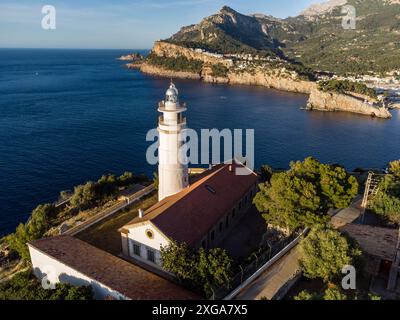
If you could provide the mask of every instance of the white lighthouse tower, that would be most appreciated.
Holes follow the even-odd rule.
[[[184,129],[186,129],[186,118],[183,117],[182,113],[187,110],[185,104],[178,101],[178,91],[172,81],[170,86],[166,93],[165,101],[160,101],[158,111],[163,114],[159,118],[158,128],[159,134],[159,166],[158,170],[159,184],[159,201],[169,196],[177,193],[188,186],[188,167],[183,157],[179,155],[180,147],[184,144],[179,137]]]

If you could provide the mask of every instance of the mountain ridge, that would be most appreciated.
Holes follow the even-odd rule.
[[[184,27],[165,41],[192,48],[200,48],[217,53],[246,53],[277,57],[300,63],[317,71],[333,72],[338,74],[353,73],[389,72],[395,70],[400,70],[400,63],[397,57],[400,50],[400,0],[332,0],[325,3],[310,7],[302,12],[299,16],[282,19],[262,14],[244,15],[227,6],[222,7],[219,12],[203,19],[200,23]],[[345,15],[340,12],[343,4],[355,6],[357,15],[357,23],[355,31],[342,28],[342,20]]]

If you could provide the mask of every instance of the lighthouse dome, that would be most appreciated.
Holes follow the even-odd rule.
[[[179,94],[178,90],[172,82],[171,83],[171,84],[167,91],[166,92],[166,102],[171,102],[176,103],[178,100],[178,94]]]

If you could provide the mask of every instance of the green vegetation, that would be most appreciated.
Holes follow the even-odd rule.
[[[193,285],[199,290],[209,297],[213,294],[213,290],[222,286],[228,283],[232,275],[232,260],[224,249],[216,248],[208,250],[201,249],[197,251],[193,251],[190,247],[185,244],[177,243],[173,243],[166,247],[161,248],[161,254],[164,268],[168,271],[175,274],[179,279]]]
[[[395,176],[395,177],[400,178],[400,160],[394,160],[396,161],[392,161],[389,165],[389,172]]]
[[[326,289],[323,294],[319,294],[314,292],[310,292],[306,290],[301,291],[298,295],[294,297],[294,300],[343,300],[347,300],[348,298],[344,292],[336,286],[332,285]]]
[[[369,88],[364,84],[356,82],[352,82],[347,80],[330,80],[326,81],[322,81],[318,83],[318,89],[325,92],[334,92],[344,94],[348,92],[365,95],[374,99],[377,99],[377,94],[373,88]]]
[[[381,298],[373,295],[369,292],[370,280],[364,273],[365,257],[358,245],[354,240],[343,235],[338,231],[329,228],[321,229],[317,228],[311,230],[308,236],[300,242],[300,250],[301,254],[300,263],[305,278],[309,279],[313,279],[313,286],[317,286],[312,291],[304,290],[297,295],[292,298],[298,300],[378,300]],[[342,269],[345,265],[350,265],[354,266],[357,272],[356,279],[356,290],[345,290],[341,288],[343,276]],[[308,285],[311,280],[307,280]]]
[[[355,265],[362,254],[361,250],[352,246],[347,239],[340,234],[340,232],[329,229],[313,229],[306,238],[302,240],[300,247],[301,253],[301,266],[304,274],[307,278],[314,279],[320,278],[326,283],[335,281],[340,279],[342,268],[346,265]]]
[[[158,172],[154,172],[153,175],[153,183],[156,191],[158,191],[159,187],[159,181]]]
[[[289,60],[287,64],[285,66],[288,70],[296,72],[301,80],[308,81],[315,81],[316,77],[314,72],[311,68],[307,67],[302,63],[297,61]]]
[[[265,165],[262,165],[260,170],[261,172],[261,179],[265,182],[270,182],[271,179],[273,174],[273,170],[269,165],[263,164]]]
[[[148,63],[169,70],[186,72],[199,73],[201,72],[203,66],[203,62],[199,60],[193,60],[195,59],[190,60],[183,56],[173,57],[165,57],[159,56],[153,53],[148,56],[147,61]]]
[[[381,181],[378,187],[378,191],[370,203],[368,207],[377,214],[382,216],[389,221],[393,223],[400,224],[400,160],[390,162],[389,169],[390,174],[386,175]]]
[[[328,164],[322,164],[313,158],[309,157],[302,162],[292,162],[288,171],[280,173],[276,173],[272,175],[271,181],[260,184],[260,190],[255,197],[253,201],[259,211],[267,222],[272,225],[291,230],[306,226],[311,227],[318,225],[325,225],[329,219],[328,210],[331,208],[343,208],[348,206],[356,195],[358,191],[358,183],[356,179],[348,174],[342,167]]]
[[[214,77],[226,77],[228,73],[228,68],[222,64],[218,63],[220,64],[213,64],[211,68],[212,68],[212,73]]]
[[[22,259],[26,260],[30,260],[29,252],[28,248],[26,244],[31,241],[42,238],[47,230],[49,229],[50,221],[54,215],[55,211],[55,207],[49,203],[44,205],[40,205],[35,209],[34,209],[28,222],[24,224],[20,223],[18,227],[16,228],[16,232],[5,237],[6,241],[10,247],[10,249],[17,253]]]
[[[93,300],[93,292],[90,286],[85,287],[71,286],[73,285],[59,283],[54,290],[47,290],[43,289],[40,281],[33,274],[31,270],[27,271],[21,272],[12,277],[10,280],[0,285],[0,300]]]
[[[52,204],[46,204],[40,205],[33,210],[30,219],[25,223],[20,223],[15,232],[4,237],[11,250],[19,255],[19,257],[26,261],[30,259],[27,243],[31,241],[45,237],[50,228],[58,225],[66,219],[77,214],[82,210],[92,209],[101,206],[111,200],[115,200],[120,188],[125,188],[134,183],[143,182],[146,178],[143,176],[135,176],[130,172],[126,172],[119,177],[110,174],[104,175],[95,183],[90,181],[83,185],[76,186],[67,207],[61,207],[57,208]],[[63,191],[60,195],[62,199],[68,198],[67,192]]]
[[[142,182],[145,178],[142,176],[135,177],[132,172],[126,172],[118,178],[112,174],[104,175],[95,183],[90,181],[83,185],[76,186],[70,201],[70,205],[74,208],[81,210],[83,210],[102,205],[102,204],[115,198],[120,188],[127,187],[137,182]]]

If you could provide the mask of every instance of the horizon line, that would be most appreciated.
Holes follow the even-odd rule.
[[[4,49],[8,49],[35,50],[136,50],[140,51],[151,50],[151,48],[89,48],[69,47],[0,47],[0,50]]]

